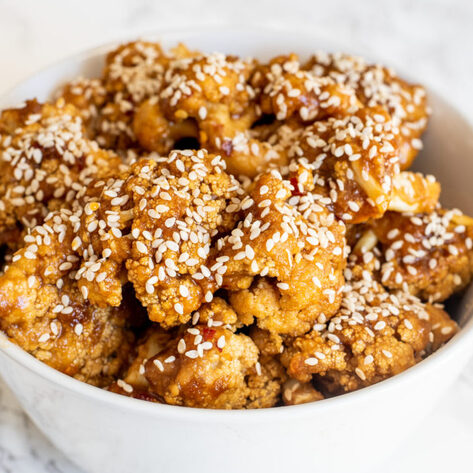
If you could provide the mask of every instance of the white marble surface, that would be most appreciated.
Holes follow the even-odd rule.
[[[232,2],[221,0],[116,0],[112,1],[88,0],[21,0],[0,0],[0,93],[40,67],[85,48],[116,39],[123,35],[138,35],[144,31],[200,25],[266,26],[312,30],[321,36],[335,39],[377,57],[382,57],[392,65],[398,64],[421,82],[428,84],[446,96],[473,122],[472,52],[473,34],[473,3],[469,0],[288,0],[239,0]],[[415,433],[404,439],[402,447],[377,470],[386,473],[424,471],[435,473],[446,471],[471,472],[470,451],[473,440],[473,362]],[[9,391],[0,380],[0,473],[81,473],[78,469],[69,463],[28,420]]]

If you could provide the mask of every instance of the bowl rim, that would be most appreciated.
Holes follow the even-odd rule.
[[[11,341],[4,332],[0,331],[0,353],[34,374],[76,396],[83,397],[90,401],[111,405],[115,407],[154,417],[163,417],[186,421],[223,423],[228,422],[258,422],[270,419],[276,421],[287,418],[304,417],[309,413],[314,414],[319,410],[331,410],[341,408],[363,398],[365,403],[373,396],[382,395],[396,384],[407,383],[418,375],[419,371],[426,374],[436,369],[436,365],[456,356],[469,344],[473,344],[473,314],[468,321],[450,341],[423,360],[401,373],[375,384],[352,392],[315,402],[293,406],[282,406],[259,409],[247,409],[227,410],[194,408],[149,402],[115,393],[88,384],[71,377],[43,363]],[[4,107],[4,102],[22,85],[47,71],[69,63],[78,63],[104,54],[121,43],[137,39],[159,40],[166,37],[201,33],[210,29],[215,34],[224,32],[230,36],[256,32],[266,34],[295,34],[314,41],[321,40],[340,50],[357,54],[356,49],[340,43],[332,38],[311,33],[306,30],[300,31],[272,26],[260,28],[247,25],[229,28],[222,25],[209,25],[187,28],[151,29],[137,34],[132,33],[117,37],[110,41],[63,57],[42,67],[18,81],[0,95],[0,107]],[[473,129],[469,120],[456,108],[430,87],[426,87],[431,95],[455,112],[458,118],[466,123],[473,137]],[[468,300],[473,299],[473,283],[463,298]],[[473,312],[473,304],[469,304],[462,309],[469,313]],[[397,67],[402,76],[411,79],[408,74],[402,73],[402,68]],[[369,54],[363,57],[376,61]]]

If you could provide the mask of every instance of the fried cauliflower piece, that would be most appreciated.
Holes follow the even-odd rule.
[[[251,324],[255,316],[259,327],[281,334],[301,334],[308,331],[321,311],[330,316],[338,309],[345,262],[345,229],[312,193],[292,195],[298,188],[312,182],[310,174],[305,169],[299,180],[291,182],[283,179],[277,171],[266,172],[257,179],[248,196],[241,201],[240,208],[243,212],[243,217],[231,234],[219,240],[216,245],[217,255],[211,269],[216,271],[217,284],[230,291],[229,300],[243,324]]]
[[[286,120],[295,116],[303,122],[309,122],[322,119],[329,116],[342,116],[351,113],[361,106],[355,95],[354,90],[327,77],[317,77],[309,71],[303,69],[297,55],[292,54],[288,56],[278,56],[270,60],[269,63],[260,65],[256,70],[251,80],[251,84],[257,90],[259,103],[262,113],[275,116],[277,120]]]
[[[102,147],[122,153],[128,149],[136,147],[138,143],[132,125],[136,110],[139,105],[150,97],[155,96],[161,89],[164,73],[172,56],[164,53],[159,44],[145,41],[135,41],[121,45],[109,53],[106,58],[104,71],[101,77],[96,79],[81,78],[73,80],[60,89],[58,95],[67,103],[73,104],[77,108],[85,123],[90,137],[96,140]]]
[[[70,252],[73,233],[65,223],[73,213],[63,210],[52,214],[42,226],[38,226],[32,231],[29,242],[13,256],[12,261],[0,277],[0,328],[16,343],[40,360],[58,370],[83,381],[100,386],[107,386],[128,362],[134,335],[129,328],[133,312],[124,302],[117,307],[100,308],[86,301],[71,274],[71,270],[78,265],[78,257]]]
[[[398,77],[393,70],[377,64],[369,64],[362,58],[341,53],[330,54],[321,52],[314,55],[305,66],[312,74],[321,77],[329,77],[339,84],[343,84],[355,90],[357,98],[366,106],[370,107],[377,106],[383,106],[392,117],[395,125],[400,128],[400,145],[399,154],[401,170],[409,168],[422,146],[420,138],[427,125],[430,110],[428,106],[425,89],[417,84],[411,84]]]
[[[97,126],[97,134],[96,139],[101,146],[122,150],[136,145],[136,139],[133,129],[133,121],[136,108],[148,98],[156,95],[161,90],[165,71],[170,59],[162,50],[158,43],[143,41],[134,41],[120,46],[108,54],[102,80],[107,93],[107,101],[101,109]]]
[[[150,390],[161,397],[169,404],[196,407],[227,409],[244,408],[248,402],[256,402],[251,396],[252,389],[248,386],[247,377],[253,374],[258,358],[258,350],[249,337],[235,334],[231,331],[222,327],[196,326],[181,330],[179,335],[169,343],[165,349],[145,363],[145,375],[150,384]]]
[[[424,300],[433,301],[442,301],[464,288],[471,280],[473,273],[473,220],[457,210],[447,210],[439,208],[429,213],[406,213],[388,212],[382,219],[372,222],[370,226],[379,242],[383,258],[381,270],[382,284],[392,289],[404,288]]]
[[[88,185],[92,179],[106,177],[119,169],[122,161],[112,154],[98,148],[96,144],[85,137],[83,124],[74,107],[59,101],[55,104],[41,104],[36,101],[30,101],[22,108],[3,110],[0,120],[0,233],[9,232],[22,227],[31,228],[42,222],[48,211],[63,207],[70,207],[82,187]]]
[[[215,278],[208,263],[212,240],[221,230],[233,228],[234,219],[232,215],[238,207],[240,187],[236,180],[224,171],[225,164],[219,156],[211,155],[204,150],[172,152],[169,157],[152,160],[142,160],[133,165],[125,186],[128,190],[134,205],[134,217],[131,228],[131,254],[126,263],[129,280],[133,283],[137,297],[148,310],[150,319],[168,328],[189,321],[192,312],[198,309],[204,301],[210,302],[216,289]]]
[[[252,61],[247,62],[232,56],[228,56],[218,53],[211,53],[173,61],[166,72],[163,90],[160,95],[161,107],[164,115],[170,119],[179,120],[191,118],[197,121],[199,125],[201,145],[205,147],[216,136],[226,136],[228,132],[223,130],[227,129],[231,130],[242,120],[245,128],[249,128],[250,123],[243,118],[249,112],[250,102],[255,93],[247,82],[254,66]]]
[[[340,119],[336,118],[316,122],[305,130],[296,142],[290,155],[298,163],[303,163],[313,171],[316,191],[330,197],[337,217],[354,224],[382,216],[389,206],[393,187],[393,177],[399,173],[397,139],[397,130],[393,125],[389,116],[381,107],[361,109],[354,114]]]
[[[332,394],[355,390],[378,382],[401,372],[415,364],[439,345],[438,335],[444,331],[442,342],[447,341],[457,330],[456,324],[439,308],[424,304],[414,296],[401,291],[388,293],[371,272],[355,264],[346,271],[347,282],[339,312],[327,322],[324,318],[320,319],[311,332],[288,342],[288,347],[280,357],[290,376],[302,382],[309,382],[314,375],[317,382]]]
[[[280,158],[278,154],[272,151],[269,145],[259,142],[248,134],[249,128],[256,119],[256,114],[253,102],[254,91],[247,82],[254,67],[253,63],[240,60],[234,57],[220,54],[199,54],[191,57],[174,59],[165,73],[163,88],[159,95],[151,98],[138,108],[134,122],[134,130],[142,146],[146,149],[163,154],[170,151],[178,139],[191,137],[199,140],[201,147],[224,155],[229,166],[229,171],[235,174],[254,175],[256,166],[242,151],[250,150],[257,156],[259,162],[273,161]],[[255,151],[258,145],[262,148]]]
[[[272,406],[279,402],[282,384],[287,378],[285,371],[279,361],[267,356],[258,357],[258,350],[249,337],[232,333],[234,329],[218,319],[235,320],[237,315],[221,298],[215,298],[211,303],[203,305],[199,311],[201,317],[191,317],[197,323],[190,327],[183,327],[178,331],[165,331],[156,325],[150,327],[138,345],[136,357],[124,377],[111,385],[108,390],[140,399],[188,406],[210,408],[259,408]],[[207,318],[207,323],[203,326],[201,318]]]

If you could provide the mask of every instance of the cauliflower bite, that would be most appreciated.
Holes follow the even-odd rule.
[[[251,376],[257,376],[256,370],[261,368],[258,364],[258,350],[250,338],[242,334],[238,335],[223,327],[209,327],[205,325],[198,325],[181,329],[178,336],[171,341],[164,350],[145,363],[145,375],[150,385],[150,391],[161,397],[169,404],[197,407],[229,409],[243,408],[250,404],[254,405],[257,400],[256,394],[260,392],[264,399],[268,394],[260,386],[250,387]],[[268,407],[273,404],[259,406]]]
[[[382,219],[372,222],[370,226],[379,242],[383,258],[381,270],[382,284],[391,289],[402,289],[407,290],[424,300],[433,301],[442,301],[462,289],[470,282],[473,272],[473,219],[464,215],[459,211],[438,208],[428,213],[406,213],[388,212]]]
[[[106,177],[119,169],[121,161],[111,153],[99,149],[96,144],[85,137],[82,122],[74,107],[59,101],[55,104],[41,104],[34,100],[27,102],[23,108],[3,110],[0,120],[0,233],[8,232],[20,227],[32,228],[43,220],[49,210],[64,207],[70,207],[80,189],[94,178]]]
[[[342,301],[338,313],[328,321],[322,316],[311,332],[287,342],[288,346],[281,356],[290,376],[304,383],[309,382],[315,374],[317,382],[329,393],[334,394],[354,390],[375,383],[399,373],[412,366],[439,346],[439,333],[443,342],[447,341],[457,330],[456,324],[439,308],[424,304],[417,298],[407,293],[400,291],[390,293],[376,280],[372,272],[358,265],[352,265],[346,271],[347,282],[344,288]]]
[[[0,326],[11,339],[40,360],[65,373],[92,384],[104,386],[110,383],[128,361],[133,335],[128,326],[132,314],[124,303],[116,307],[99,308],[85,300],[70,270],[77,267],[78,257],[70,252],[73,233],[67,223],[74,215],[65,209],[49,215],[44,224],[36,227],[28,237],[24,248],[15,253],[11,263],[0,277]]]
[[[398,131],[392,124],[389,116],[381,107],[361,109],[354,114],[340,119],[336,118],[316,122],[305,129],[300,138],[294,145],[290,155],[298,162],[309,166],[313,171],[316,191],[328,196],[333,201],[333,207],[337,217],[354,224],[382,216],[388,208],[393,188],[392,179],[399,171],[396,139]]]
[[[230,291],[229,299],[243,324],[250,324],[256,316],[258,326],[277,333],[300,334],[307,332],[321,311],[330,316],[337,310],[340,299],[340,291],[343,284],[343,270],[345,263],[345,226],[337,220],[312,193],[301,193],[300,189],[312,181],[310,173],[304,170],[298,178],[286,182],[276,170],[263,174],[255,182],[247,197],[241,201],[240,208],[244,213],[242,219],[231,233],[217,242],[217,255],[211,269],[216,271],[217,284]]]
[[[165,75],[163,89],[159,96],[153,97],[141,105],[137,111],[134,122],[134,130],[142,146],[149,150],[165,153],[169,151],[180,138],[195,138],[200,142],[200,146],[216,153],[222,153],[226,160],[231,173],[253,176],[269,163],[279,162],[285,158],[278,150],[273,150],[268,143],[262,142],[253,137],[249,129],[257,117],[253,102],[254,92],[248,83],[248,79],[254,67],[253,63],[242,61],[234,57],[217,54],[200,55],[192,57],[179,58],[171,62]]]
[[[328,116],[341,116],[352,113],[362,104],[357,100],[354,90],[327,77],[317,77],[309,71],[303,70],[297,55],[292,54],[288,56],[278,56],[257,68],[251,80],[253,87],[259,92],[258,97],[259,105],[263,114],[274,115],[277,120],[285,120],[295,116],[303,122],[309,122],[322,119]]]
[[[221,298],[215,298],[211,303],[205,304],[192,316],[193,326],[178,331],[165,331],[154,325],[148,331],[138,346],[136,357],[124,377],[113,384],[107,389],[135,398],[167,403],[197,407],[226,408],[258,408],[272,406],[279,403],[282,383],[287,379],[284,369],[279,361],[267,356],[258,357],[258,352],[255,346],[247,336],[232,334],[234,329],[226,323],[236,321],[236,314]],[[206,324],[201,323],[206,319]]]
[[[238,208],[240,187],[234,179],[224,171],[225,165],[221,158],[201,150],[195,152],[188,151],[172,152],[168,158],[157,158],[153,161],[140,161],[132,167],[132,173],[126,184],[131,193],[135,208],[131,231],[132,243],[131,254],[126,264],[129,279],[134,285],[137,297],[148,310],[150,319],[167,327],[187,322],[192,312],[199,308],[204,301],[210,302],[216,287],[213,274],[208,263],[212,240],[219,232],[234,227],[232,214]]]
[[[422,146],[420,138],[426,127],[430,111],[427,105],[425,88],[416,84],[411,84],[401,79],[390,69],[377,64],[370,65],[362,58],[340,53],[330,54],[322,52],[314,55],[305,67],[314,75],[322,77],[329,77],[337,83],[348,86],[355,90],[358,99],[366,106],[383,106],[391,116],[395,125],[400,128],[400,146],[399,155],[401,169],[407,169],[412,163]]]
[[[145,41],[135,41],[120,46],[107,55],[105,67],[101,79],[88,79],[84,78],[76,79],[65,85],[58,93],[61,98],[77,107],[86,124],[90,136],[98,142],[100,146],[122,152],[131,147],[136,147],[137,143],[132,124],[136,109],[143,101],[159,92],[161,88],[163,76],[170,59],[162,50],[159,44]]]
[[[161,90],[163,77],[169,59],[158,44],[144,41],[137,41],[125,44],[108,54],[102,80],[107,94],[107,101],[101,109],[97,125],[96,138],[100,145],[107,148],[124,149],[135,145],[136,139],[132,126],[136,107],[148,98],[155,95]]]

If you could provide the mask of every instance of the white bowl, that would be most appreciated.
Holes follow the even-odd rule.
[[[149,403],[108,392],[77,381],[41,363],[0,335],[0,373],[34,422],[56,446],[85,471],[99,473],[134,473],[195,471],[199,472],[286,471],[318,471],[322,472],[365,471],[382,461],[432,408],[436,401],[455,379],[473,352],[473,290],[470,290],[454,310],[462,330],[443,348],[414,367],[391,379],[353,393],[311,404],[250,411],[223,411],[194,409]],[[417,169],[435,174],[443,185],[442,201],[448,206],[456,206],[473,215],[473,202],[470,189],[473,173],[473,131],[459,114],[436,94],[429,93],[434,113],[425,138],[425,148],[416,162]],[[169,47],[182,40],[194,48],[267,58],[278,53],[294,51],[304,56],[318,49],[337,50],[360,53],[325,40],[280,31],[226,30],[213,28],[209,30],[177,31],[147,36]],[[104,53],[115,45],[108,45],[61,62],[42,71],[19,85],[0,100],[0,108],[15,105],[27,98],[46,99],[58,85],[79,75],[96,76],[100,74]]]

